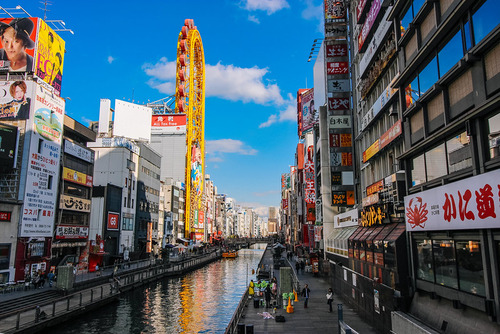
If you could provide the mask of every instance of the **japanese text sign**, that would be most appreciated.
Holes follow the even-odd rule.
[[[493,228],[500,228],[500,169],[490,172],[422,192],[405,197],[405,205],[406,227],[408,231],[447,230]]]
[[[348,62],[328,62],[327,65],[327,74],[329,75],[348,74],[349,70],[349,66]]]

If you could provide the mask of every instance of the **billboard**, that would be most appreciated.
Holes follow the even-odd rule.
[[[110,230],[118,230],[119,228],[120,214],[115,212],[108,212],[107,229]]]
[[[18,81],[0,81],[0,120],[25,120],[29,118],[32,103],[31,98],[34,92],[34,83],[31,81],[16,80]]]
[[[151,134],[186,134],[186,114],[156,114],[152,115],[151,122]]]
[[[57,200],[62,136],[65,104],[64,100],[54,95],[41,85],[35,84],[35,96],[33,110],[26,127],[26,132],[30,134],[30,143],[29,158],[23,207],[20,230],[20,237],[51,237],[53,233],[54,220]]]
[[[304,132],[312,128],[315,122],[316,116],[316,112],[314,104],[314,87],[302,93],[301,97],[302,115],[302,131]]]
[[[65,50],[65,41],[50,27],[41,19],[37,19],[39,23],[38,32],[38,37],[36,49],[35,75],[54,88],[54,92],[60,96],[63,73],[63,69]]]
[[[0,54],[0,61],[4,61],[1,65],[0,70],[12,72],[34,72],[35,49],[37,37],[38,18],[0,18],[0,41],[1,45]],[[22,45],[18,42],[22,42]]]
[[[3,124],[0,124],[0,167],[14,168],[16,163],[17,152],[18,138],[18,131],[17,127],[7,125]]]
[[[119,100],[115,100],[115,106],[114,125],[113,132],[114,136],[120,136],[141,141],[150,141],[151,131],[151,125],[152,109],[148,107],[127,102]]]

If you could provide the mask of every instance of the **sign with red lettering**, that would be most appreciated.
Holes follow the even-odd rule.
[[[328,98],[328,109],[332,111],[347,110],[349,109],[349,97],[345,97],[343,98]]]
[[[348,51],[347,44],[344,43],[342,44],[326,45],[326,57],[347,57],[348,55]]]
[[[405,207],[406,229],[410,231],[447,230],[492,228],[500,228],[500,169],[422,192],[405,197]]]
[[[107,229],[110,230],[118,230],[119,228],[119,213],[109,212],[108,215]]]

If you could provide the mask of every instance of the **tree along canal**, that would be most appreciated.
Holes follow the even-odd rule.
[[[224,259],[211,263],[205,267],[189,273],[182,277],[163,279],[149,285],[137,288],[120,296],[119,302],[109,304],[97,310],[90,312],[68,322],[59,325],[50,330],[52,334],[75,333],[81,334],[100,333],[114,333],[118,334],[139,333],[223,333],[239,303],[251,279],[255,279],[255,275],[251,275],[252,269],[256,270],[265,249],[266,244],[254,245],[251,249],[241,249],[236,259]]]

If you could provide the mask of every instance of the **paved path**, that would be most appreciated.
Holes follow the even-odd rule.
[[[239,323],[246,326],[253,325],[253,334],[274,333],[302,333],[307,334],[338,333],[338,316],[337,305],[344,302],[335,294],[333,312],[329,313],[329,307],[327,303],[326,295],[329,285],[326,278],[313,276],[313,273],[305,273],[299,272],[298,277],[301,289],[307,283],[311,291],[311,296],[308,303],[308,308],[304,308],[303,297],[298,296],[299,302],[294,302],[294,313],[287,313],[283,308],[277,309],[277,314],[283,315],[286,321],[280,324],[273,319],[265,319],[261,314],[266,311],[275,316],[271,308],[267,309],[261,306],[260,308],[254,308],[253,301],[250,299]],[[377,332],[372,326],[362,320],[352,309],[343,304],[343,320],[354,330],[353,333],[368,334],[376,334]],[[279,270],[274,270],[275,277],[279,275]],[[263,256],[269,256],[268,252]],[[291,261],[294,267],[295,262]]]

